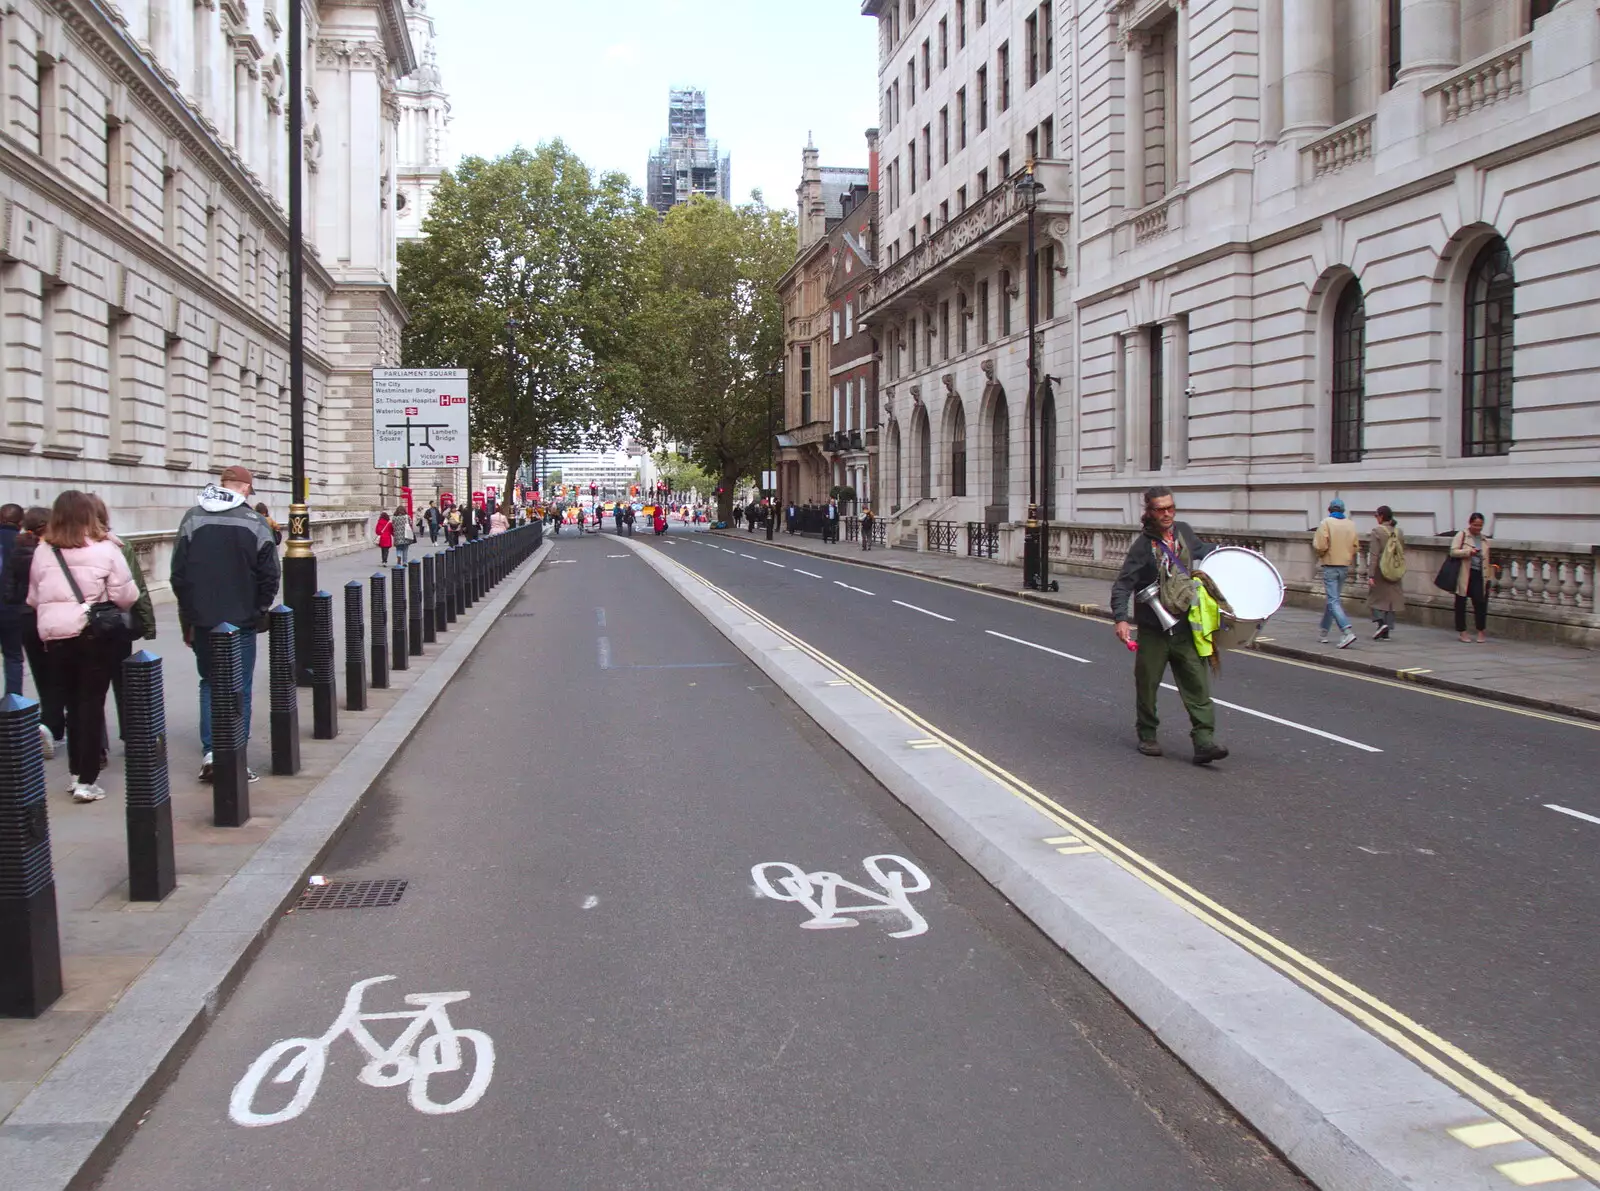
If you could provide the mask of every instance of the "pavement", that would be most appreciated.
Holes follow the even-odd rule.
[[[282,918],[243,982],[99,1185],[105,1188],[502,1187],[545,1191],[872,1187],[895,1191],[1043,1188],[1306,1191],[1307,1185],[1093,981],[883,788],[635,552],[665,547],[562,534],[538,573],[410,735],[321,870],[332,881],[405,880],[398,903],[369,909],[297,910]],[[363,1013],[390,1014],[347,1030],[340,1009],[360,981],[387,978],[357,991]],[[422,1017],[434,992],[448,997],[447,1019]]]
[[[914,575],[767,545],[754,535],[716,535],[648,544],[793,637],[794,649],[824,654],[852,686],[879,693],[938,730],[929,736],[1071,812],[1066,822],[1105,834],[1113,851],[1252,948],[1301,987],[1383,1038],[1456,1092],[1563,1158],[1569,1178],[1600,1175],[1600,1098],[1589,1059],[1600,1045],[1587,955],[1600,920],[1593,856],[1600,843],[1600,801],[1593,782],[1594,722],[1255,651],[1228,655],[1214,687],[1228,761],[1201,770],[1187,764],[1186,721],[1175,695],[1163,693],[1165,759],[1142,758],[1133,750],[1131,660],[1099,617]]]
[[[1590,649],[1492,638],[1486,643],[1463,644],[1453,631],[1406,623],[1398,625],[1393,640],[1373,641],[1371,623],[1357,620],[1358,642],[1343,651],[1330,644],[1319,644],[1321,611],[1286,606],[1272,617],[1255,647],[1261,652],[1600,721],[1600,656]],[[774,546],[990,591],[1003,592],[1026,600],[1110,619],[1110,581],[1053,573],[1061,591],[1049,594],[1022,589],[1021,569],[981,558],[884,548],[863,551],[858,543],[823,544],[817,537],[779,532],[774,537]],[[719,536],[765,542],[764,530],[714,531]]]
[[[382,690],[369,690],[367,710],[352,713],[344,705],[342,586],[380,568],[377,550],[319,560],[319,584],[333,592],[340,692],[337,739],[313,741],[310,690],[300,690],[301,772],[291,778],[270,775],[266,640],[258,645],[250,756],[262,779],[249,788],[253,816],[243,828],[212,827],[211,786],[199,782],[197,680],[192,653],[182,645],[174,603],[157,604],[158,638],[145,646],[163,657],[178,887],[160,903],[129,903],[121,742],[112,739],[110,765],[100,779],[109,794],[103,802],[78,806],[70,800],[65,746],[45,765],[63,962],[64,996],[36,1020],[0,1019],[0,1168],[21,1169],[22,1187],[63,1186],[120,1123],[120,1116],[188,1043],[195,1024],[182,1016],[192,1003],[201,1023],[252,951],[261,928],[241,890],[270,888],[256,870],[311,858],[344,823],[333,802],[360,796],[362,766],[381,768],[397,742],[386,738],[412,707],[432,699],[504,603],[506,584],[475,605]],[[153,1001],[167,1013],[158,1026],[138,1017],[140,1005]],[[73,1070],[73,1063],[101,1063],[96,1071]],[[108,729],[117,723],[108,697]]]

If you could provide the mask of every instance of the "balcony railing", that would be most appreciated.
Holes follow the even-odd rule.
[[[1015,182],[1026,171],[1018,171],[994,187],[896,262],[883,268],[867,293],[866,304],[868,309],[892,298],[971,246],[987,238],[997,230],[1017,222],[1026,216],[1026,207],[1016,194]],[[1037,161],[1035,177],[1045,188],[1038,207],[1040,213],[1058,214],[1070,210],[1070,165],[1064,161]]]
[[[1373,155],[1373,137],[1374,115],[1368,114],[1340,125],[1302,149],[1302,153],[1309,162],[1312,180],[1337,173],[1360,161],[1370,160]]]
[[[1447,124],[1523,93],[1527,59],[1532,39],[1529,35],[1506,49],[1468,64],[1453,74],[1427,88],[1424,93],[1435,106],[1435,119],[1441,124]]]

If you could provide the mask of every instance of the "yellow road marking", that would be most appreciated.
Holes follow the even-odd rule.
[[[1056,851],[1063,855],[1077,855],[1097,852],[1099,850],[1091,846],[1086,846],[1065,847],[1057,848]]]
[[[1097,841],[1104,855],[1186,911],[1328,1002],[1537,1144],[1573,1165],[1584,1177],[1600,1180],[1600,1137],[1419,1023],[1208,897],[920,716],[846,667],[686,566],[667,560],[692,575],[701,584],[827,668],[850,679],[857,688],[909,724],[919,727],[1055,824]],[[1428,691],[1465,702],[1481,702],[1468,697]],[[1351,674],[1365,680],[1404,686],[1392,681]],[[1306,666],[1289,659],[1272,659]]]
[[[1447,1129],[1448,1133],[1470,1148],[1476,1149],[1523,1140],[1522,1136],[1498,1120],[1481,1123]]]
[[[1578,1174],[1554,1158],[1541,1157],[1498,1164],[1495,1168],[1517,1186],[1535,1186],[1578,1179]]]
[[[1077,843],[1081,842],[1078,836],[1072,835],[1064,835],[1060,836],[1044,838],[1043,842],[1047,844],[1054,845]]]

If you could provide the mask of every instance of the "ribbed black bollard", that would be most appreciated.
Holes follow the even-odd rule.
[[[447,599],[446,588],[446,550],[433,554],[434,580],[434,600],[433,609],[435,640],[448,631]]]
[[[454,624],[462,612],[460,605],[459,574],[458,566],[460,557],[459,547],[451,546],[445,552],[445,580],[444,584],[445,592],[446,618],[448,623]]]
[[[391,645],[391,671],[403,671],[409,668],[409,658],[407,636],[407,569],[397,564],[391,570],[391,623],[390,627]]]
[[[295,611],[280,604],[269,612],[269,675],[270,691],[271,771],[274,775],[288,776],[297,774],[301,767],[298,693],[295,678]]]
[[[461,604],[463,612],[471,608],[474,602],[472,576],[476,560],[474,552],[475,543],[468,542],[463,545],[460,561],[461,581]]]
[[[313,706],[313,739],[334,740],[338,735],[335,643],[332,593],[320,590],[312,596],[312,657],[314,672],[312,688]]]
[[[409,654],[413,656],[421,656],[423,652],[423,612],[422,563],[417,559],[412,559],[408,564],[408,632]]]
[[[143,649],[122,662],[124,693],[125,808],[130,901],[161,901],[174,889],[176,881],[161,658]],[[292,632],[289,641],[291,668],[289,676],[291,693],[293,689],[292,658],[293,645]]]
[[[235,827],[244,825],[250,817],[247,769],[247,727],[243,715],[243,676],[240,629],[224,621],[213,629],[211,635],[211,671],[210,680],[212,713],[214,826]]]
[[[351,580],[345,586],[345,615],[346,709],[353,711],[361,711],[366,709],[367,665],[363,610],[364,587],[360,580]]]
[[[429,552],[422,560],[422,636],[424,645],[437,642],[437,590],[435,578],[435,554]]]
[[[39,736],[39,704],[12,694],[0,700],[0,1016],[36,1018],[63,993],[59,932],[50,842],[44,767]]]
[[[381,571],[373,574],[370,578],[372,628],[370,642],[371,668],[371,685],[373,689],[386,689],[389,685],[389,656],[387,578]]]

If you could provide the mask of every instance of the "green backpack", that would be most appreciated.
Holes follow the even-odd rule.
[[[1404,576],[1406,572],[1405,550],[1402,535],[1398,528],[1394,527],[1390,531],[1379,561],[1379,571],[1383,578],[1391,582],[1399,582]]]

